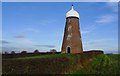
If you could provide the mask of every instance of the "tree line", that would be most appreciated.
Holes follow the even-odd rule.
[[[16,54],[15,51],[11,51],[11,53],[9,53],[5,51],[4,54]],[[51,49],[52,50],[48,51],[54,53],[58,51],[55,49]],[[34,50],[33,54],[34,53],[40,53],[38,49]],[[27,51],[21,51],[21,53],[27,53]]]

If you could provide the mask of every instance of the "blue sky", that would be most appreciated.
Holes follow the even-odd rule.
[[[27,2],[23,3],[19,2],[15,3],[9,2],[11,3],[3,3],[2,6],[2,31],[3,37],[1,40],[3,46],[0,46],[3,50],[4,51],[9,51],[13,50],[17,52],[24,50],[31,52],[37,49],[42,52],[43,51],[44,52],[48,51],[54,48],[58,50],[56,51],[61,51],[62,42],[65,24],[66,17],[65,16],[67,12],[71,9],[71,5],[74,4],[74,8],[80,15],[80,20],[79,18],[80,24],[80,28],[82,36],[83,47],[85,51],[89,50],[96,49],[104,50],[105,53],[116,53],[118,50],[118,7],[117,3],[105,2],[81,2],[77,3],[71,2],[57,2],[59,3],[53,2]]]

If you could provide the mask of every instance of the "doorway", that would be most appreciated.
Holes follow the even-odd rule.
[[[67,47],[67,53],[70,53],[70,47]]]

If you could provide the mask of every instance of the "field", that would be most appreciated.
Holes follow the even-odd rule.
[[[98,54],[100,55],[92,54],[53,54],[49,55],[44,55],[27,57],[23,57],[7,59],[3,59],[3,64],[2,71],[3,69],[3,74],[74,74],[72,75],[79,74],[116,74],[120,73],[119,68],[119,60],[120,55],[118,54]]]
[[[120,55],[116,54],[104,54],[99,56],[98,56],[91,61],[92,62],[84,63],[83,67],[79,69],[74,71],[73,74],[116,74],[120,73],[119,69],[120,69],[119,65],[120,65],[119,59],[120,61],[119,57],[120,59]]]

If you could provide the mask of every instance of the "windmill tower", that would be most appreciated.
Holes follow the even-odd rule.
[[[80,30],[79,25],[79,16],[78,12],[74,10],[73,6],[72,4],[72,9],[66,13],[66,22],[65,26],[64,33],[63,41],[61,51],[63,53],[82,53],[83,51],[82,42]]]

